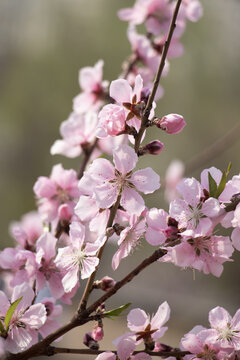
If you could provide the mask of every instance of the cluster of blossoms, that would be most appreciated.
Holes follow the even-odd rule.
[[[179,350],[179,356],[185,360],[201,359],[210,360],[234,360],[239,359],[240,351],[240,310],[237,311],[233,318],[230,315],[223,307],[216,307],[209,312],[209,318],[210,328],[208,329],[198,325],[193,328],[189,333],[185,334],[180,343]],[[139,308],[131,310],[127,317],[128,327],[131,331],[114,340],[113,343],[117,348],[117,356],[112,352],[102,352],[95,360],[116,360],[117,358],[121,360],[150,360],[154,357],[148,353],[139,351],[134,353],[136,346],[144,342],[145,348],[153,354],[161,352],[161,355],[168,360],[175,360],[177,355],[173,356],[176,349],[156,341],[163,336],[168,328],[164,324],[169,320],[170,310],[168,303],[164,302],[159,307],[156,313],[152,318]]]
[[[11,225],[11,232],[17,246],[0,251],[0,267],[5,276],[5,292],[0,291],[0,352],[18,353],[27,349],[59,328],[58,318],[63,307],[55,301],[70,304],[80,285],[82,279],[90,279],[91,291],[98,288],[108,293],[112,288],[116,293],[118,284],[109,277],[94,281],[94,275],[100,263],[101,252],[108,241],[115,244],[117,248],[111,260],[113,270],[117,269],[122,261],[136,250],[145,240],[156,250],[162,250],[157,261],[174,263],[178,267],[194,269],[219,277],[223,270],[223,263],[230,260],[235,248],[240,251],[240,174],[227,181],[228,173],[212,167],[201,172],[200,182],[193,178],[183,178],[184,169],[181,163],[174,163],[169,169],[165,180],[168,198],[170,203],[168,212],[160,208],[147,208],[140,193],[147,194],[153,193],[160,188],[160,177],[151,167],[135,170],[139,157],[148,154],[157,155],[162,152],[164,145],[159,139],[144,145],[136,145],[138,139],[140,144],[144,137],[142,126],[151,91],[153,77],[161,60],[169,26],[174,12],[176,2],[167,0],[138,0],[132,8],[120,10],[119,17],[123,20],[129,21],[128,34],[133,53],[119,78],[109,83],[103,80],[103,61],[99,61],[94,67],[83,68],[79,74],[79,81],[82,92],[73,99],[73,110],[68,119],[62,123],[60,130],[62,139],[55,142],[51,148],[51,154],[61,154],[71,158],[83,155],[83,165],[79,172],[63,169],[62,164],[54,165],[50,177],[42,176],[38,178],[33,188],[39,211],[30,213]],[[222,308],[218,307],[210,311],[209,318],[211,330],[198,326],[183,337],[176,356],[176,349],[157,342],[168,328],[163,326],[169,320],[170,310],[168,303],[164,301],[152,318],[139,308],[131,310],[127,318],[130,331],[113,341],[118,352],[104,352],[97,356],[97,360],[148,360],[152,357],[149,352],[160,353],[169,359],[179,358],[180,354],[186,360],[200,358],[207,360],[235,359],[240,354],[240,327],[239,310],[233,318]],[[184,49],[179,40],[185,29],[187,20],[196,21],[202,16],[202,8],[198,0],[183,0],[169,52],[169,58],[180,56]],[[156,103],[152,102],[145,128],[153,126],[169,134],[179,134],[186,124],[182,115],[170,114],[159,118],[155,116]],[[107,312],[102,302],[95,310],[93,331],[85,334],[83,343],[93,350],[98,350],[103,336],[103,317],[120,315],[119,309]],[[220,226],[233,229],[231,237],[216,235],[216,228]],[[145,23],[147,35],[138,34],[136,26]],[[102,153],[113,156],[113,161],[100,157]],[[136,347],[144,343],[146,349],[136,352]],[[163,75],[167,74],[169,65],[166,60]],[[156,94],[159,98],[162,94],[161,87]]]

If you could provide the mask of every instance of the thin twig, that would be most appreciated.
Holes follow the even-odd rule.
[[[98,355],[105,352],[110,351],[115,354],[117,354],[117,351],[111,350],[101,350],[81,349],[60,348],[56,347],[49,347],[49,353],[56,354],[66,353],[71,354]],[[154,356],[167,357],[171,356],[175,357],[184,356],[191,353],[187,352],[189,351],[185,351],[177,350],[177,349],[173,351],[167,351],[151,352],[147,352],[150,356]],[[144,350],[140,350],[138,351],[134,351],[133,354],[134,355],[145,352]]]
[[[95,140],[91,146],[89,148],[83,149],[83,157],[82,161],[78,174],[78,179],[81,179],[84,173],[86,167],[95,148],[97,146],[98,138],[95,138]]]
[[[168,51],[171,41],[174,30],[176,26],[176,21],[179,10],[182,0],[178,0],[176,4],[175,8],[169,29],[167,39],[164,45],[160,63],[159,66],[154,82],[152,90],[148,99],[148,101],[141,120],[141,126],[138,135],[136,136],[135,147],[135,152],[138,153],[142,137],[147,126],[148,121],[153,102],[156,94],[157,90],[161,77],[165,64],[166,59]]]

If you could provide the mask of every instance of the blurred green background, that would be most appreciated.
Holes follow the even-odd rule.
[[[116,17],[117,9],[133,5],[133,1],[91,0],[0,0],[0,192],[2,208],[1,213],[1,249],[12,244],[8,231],[9,223],[35,207],[32,187],[38,176],[49,175],[53,164],[61,162],[66,167],[79,168],[79,159],[71,160],[59,156],[51,157],[49,150],[55,139],[59,138],[59,124],[67,118],[72,106],[72,98],[79,93],[78,70],[84,66],[93,66],[100,58],[105,60],[104,79],[113,80],[119,75],[122,62],[130,52],[130,47],[125,35],[127,24]],[[164,98],[158,103],[157,115],[161,116],[170,113],[182,113],[188,125],[180,135],[158,135],[165,145],[165,151],[157,157],[146,157],[140,160],[140,167],[151,165],[163,177],[169,162],[177,158],[187,163],[239,123],[240,98],[240,43],[239,39],[240,5],[239,0],[202,0],[205,16],[196,24],[189,23],[183,39],[185,52],[181,58],[172,60],[169,74],[162,82],[165,92]],[[120,292],[119,299],[112,302],[116,306],[130,301],[150,312],[154,312],[160,303],[167,299],[172,309],[170,329],[165,341],[177,344],[182,334],[196,324],[207,325],[207,312],[217,304],[226,307],[232,312],[240,307],[239,284],[238,278],[240,269],[239,257],[236,253],[234,264],[227,263],[221,280],[197,273],[195,282],[191,271],[180,271],[172,265],[155,264],[131,284]],[[232,175],[239,173],[239,157],[240,151],[239,132],[213,159],[207,158],[203,166],[195,166],[189,175],[198,177],[202,169],[214,165],[224,170],[232,160]],[[145,253],[150,253],[151,249],[140,248],[139,252],[121,266],[116,278],[119,278],[142,259]],[[162,195],[158,193],[148,198],[148,205],[167,208],[162,199]],[[150,129],[148,139],[156,139],[156,130]],[[110,249],[105,259],[116,249]],[[111,268],[107,265],[107,273],[111,275]],[[117,328],[115,321],[111,326]]]

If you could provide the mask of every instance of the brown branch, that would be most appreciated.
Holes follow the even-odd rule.
[[[25,360],[42,355],[48,356],[52,354],[49,354],[50,344],[57,339],[74,328],[83,325],[89,321],[90,321],[94,318],[88,316],[93,312],[104,302],[111,297],[118,291],[135,277],[148,266],[150,265],[166,254],[167,251],[163,249],[158,249],[150,256],[144,260],[139,265],[120,281],[115,284],[115,286],[101,297],[85,310],[84,310],[79,313],[77,312],[71,321],[54,332],[30,348],[20,353],[16,354],[9,354],[6,356],[6,360]]]
[[[91,146],[89,147],[83,148],[83,157],[82,162],[80,168],[78,172],[78,179],[81,179],[84,173],[86,167],[93,152],[97,144],[98,140],[98,138],[95,138],[95,140]]]
[[[139,265],[120,281],[116,283],[114,287],[107,292],[101,297],[86,309],[86,310],[79,314],[80,319],[82,316],[87,317],[99,307],[100,305],[111,297],[118,291],[135,277],[143,270],[148,266],[156,261],[167,253],[168,252],[164,249],[158,249],[150,256],[144,260]]]
[[[117,351],[113,350],[101,350],[81,349],[60,348],[56,347],[49,347],[49,354],[53,355],[58,354],[68,353],[69,354],[75,354],[94,355],[98,355],[105,352],[110,351],[115,354],[117,355]],[[175,357],[184,356],[190,354],[188,351],[181,351],[177,349],[175,349],[172,351],[147,352],[150,356],[154,356],[167,357],[171,356]],[[133,354],[134,355],[145,352],[144,350],[140,350],[138,351],[134,351]]]
[[[135,143],[135,152],[138,153],[138,152],[143,134],[147,126],[150,112],[152,108],[152,106],[157,90],[161,77],[164,67],[168,51],[171,41],[174,30],[176,26],[176,21],[182,0],[178,0],[176,4],[175,8],[169,29],[167,39],[164,45],[160,63],[159,66],[154,82],[152,90],[148,99],[148,101],[141,120],[141,126],[138,135],[136,136]]]

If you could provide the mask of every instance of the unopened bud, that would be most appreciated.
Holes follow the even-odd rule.
[[[185,127],[186,123],[184,119],[181,115],[175,114],[169,114],[160,119],[155,119],[154,122],[158,128],[159,128],[165,131],[169,134],[176,134],[181,132],[184,127]]]
[[[106,276],[102,278],[100,288],[104,291],[108,291],[113,287],[114,287],[116,283],[111,277]]]
[[[58,209],[58,216],[60,220],[65,220],[69,221],[71,218],[73,214],[73,211],[71,207],[67,204],[62,204]]]
[[[102,340],[104,335],[103,328],[97,324],[94,328],[92,334],[93,339],[96,341],[100,341]]]
[[[164,148],[164,144],[160,141],[158,140],[154,140],[143,147],[142,150],[144,154],[148,154],[157,155],[162,152]]]
[[[91,332],[89,332],[85,334],[83,340],[84,345],[85,345],[92,350],[97,350],[99,349],[99,345],[98,343],[93,337]]]
[[[173,348],[171,346],[164,344],[160,344],[162,343],[159,342],[155,343],[155,346],[153,352],[170,352]]]

